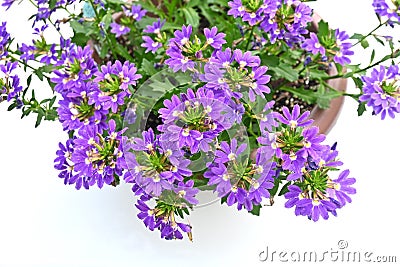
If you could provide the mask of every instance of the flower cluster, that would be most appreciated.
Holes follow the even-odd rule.
[[[251,26],[259,25],[273,44],[277,40],[284,40],[287,44],[292,45],[298,43],[304,40],[304,36],[308,31],[306,25],[313,20],[311,17],[312,12],[311,8],[305,4],[299,1],[285,0],[286,1],[276,0],[250,1],[241,0],[236,0],[228,3],[230,7],[228,14],[240,18]]]
[[[33,16],[33,41],[16,45],[6,29],[6,23],[0,22],[0,101],[10,102],[9,110],[21,107],[22,117],[37,114],[36,127],[43,120],[57,120],[62,126],[66,137],[57,150],[54,165],[64,183],[77,189],[110,186],[118,186],[120,182],[129,184],[135,197],[138,217],[150,231],[158,230],[164,240],[182,239],[185,234],[192,241],[192,227],[186,219],[192,210],[202,204],[201,191],[208,191],[223,204],[257,215],[262,207],[273,205],[276,197],[283,196],[286,200],[285,207],[314,221],[336,216],[339,209],[351,202],[356,180],[338,159],[337,145],[330,146],[325,143],[326,137],[310,117],[313,109],[328,108],[333,98],[347,95],[359,101],[359,114],[366,105],[383,119],[400,112],[400,93],[398,60],[400,53],[393,39],[376,34],[377,30],[388,24],[394,27],[400,20],[398,1],[373,0],[373,7],[379,16],[379,26],[366,35],[356,34],[350,37],[346,31],[332,28],[324,21],[318,19],[306,0],[274,0],[190,1],[78,1],[70,0],[48,1],[30,1],[38,11]],[[384,44],[383,39],[389,42],[390,54],[376,60],[374,51],[369,65],[362,69],[359,64],[350,65],[355,45],[367,48],[372,39]],[[343,92],[333,86],[332,80],[351,77],[359,93]],[[52,91],[48,98],[38,99],[31,79],[47,82]],[[52,29],[61,34],[54,44],[45,39]],[[12,9],[16,1],[2,1],[3,9]],[[25,72],[27,79],[23,82],[19,72]],[[65,35],[62,30],[65,26],[72,30]],[[392,65],[384,66],[391,59]]]
[[[118,22],[112,22],[110,25],[111,29],[111,33],[114,33],[116,37],[120,37],[120,36],[128,34],[131,30],[130,25],[135,21],[140,21],[147,11],[143,9],[142,9],[140,5],[132,5],[130,9],[124,8],[123,16],[124,17],[120,18],[119,24]]]
[[[322,56],[325,60],[329,60],[333,57],[333,61],[343,66],[352,62],[349,57],[355,53],[351,49],[352,45],[349,41],[349,36],[346,32],[336,29],[333,34],[328,35],[328,38],[322,38],[320,42],[318,37],[314,32],[310,33],[310,38],[305,40],[302,45],[303,48],[313,54],[318,54]]]
[[[15,73],[18,66],[18,62],[12,62],[7,59],[8,54],[7,47],[11,40],[10,34],[7,31],[5,22],[0,24],[0,103],[5,99],[9,102],[14,99],[19,107],[21,106],[21,102],[20,95],[23,89],[23,88],[20,84],[20,77]]]
[[[314,126],[310,126],[313,122],[308,118],[309,112],[301,114],[299,106],[296,105],[291,114],[285,106],[283,109],[283,115],[275,113],[276,118],[281,122],[281,126],[272,138],[261,138],[261,142],[272,148],[278,164],[278,169],[287,181],[291,181],[288,185],[285,197],[288,201],[286,202],[285,207],[290,208],[295,206],[295,214],[305,216],[316,222],[321,216],[324,219],[328,219],[330,213],[336,216],[337,212],[336,210],[344,206],[347,202],[351,202],[351,198],[347,195],[356,193],[356,191],[351,185],[355,183],[355,178],[348,178],[349,172],[348,170],[343,171],[337,179],[332,180],[329,175],[344,163],[337,160],[336,144],[330,147],[322,143],[325,139],[324,135],[318,133],[318,128]]]
[[[363,76],[362,79],[364,83],[363,89],[363,93],[360,97],[359,100],[366,103],[368,107],[369,106],[373,108],[373,115],[379,115],[380,113],[382,121],[388,114],[391,118],[395,118],[395,113],[400,113],[400,83],[399,85],[400,75],[399,66],[392,65],[388,67],[381,66],[372,70],[370,76]]]
[[[165,23],[165,20],[161,20],[159,19],[151,25],[148,25],[145,30],[142,31],[145,33],[156,35],[154,41],[151,36],[145,35],[142,38],[144,42],[140,45],[146,49],[145,53],[151,52],[154,53],[162,47],[165,39],[165,34],[162,34],[161,30]]]
[[[237,205],[238,210],[244,208],[249,211],[253,210],[254,206],[259,206],[264,198],[268,199],[271,197],[269,190],[273,188],[276,175],[275,167],[276,163],[272,161],[272,152],[264,148],[257,150],[255,159],[251,160],[246,159],[246,150],[247,144],[238,145],[237,140],[233,138],[230,143],[225,142],[221,142],[220,147],[215,153],[216,156],[215,161],[204,174],[204,177],[209,179],[208,185],[216,185],[216,191],[219,197],[224,198],[228,206]]]

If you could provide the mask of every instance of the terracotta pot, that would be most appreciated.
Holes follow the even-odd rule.
[[[330,103],[330,108],[326,109],[322,109],[317,106],[315,106],[311,112],[311,118],[314,119],[314,125],[319,127],[320,133],[327,134],[332,128],[335,124],[339,115],[344,102],[344,96],[341,96],[332,100]],[[334,79],[328,80],[328,84],[333,88],[339,91],[346,91],[347,85],[347,79],[341,78],[337,78],[339,79]],[[320,15],[314,14],[313,17],[313,22],[310,31],[314,31],[314,32],[318,31],[318,24],[321,19]],[[328,74],[332,76],[338,74],[336,67],[333,64],[331,68],[328,73]]]

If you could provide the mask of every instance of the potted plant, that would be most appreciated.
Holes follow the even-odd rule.
[[[334,121],[341,105],[329,118],[316,116],[346,95],[359,102],[358,114],[362,114],[369,105],[383,120],[400,112],[398,81],[399,69],[394,63],[388,67],[381,65],[396,59],[400,54],[392,40],[375,34],[380,27],[399,23],[398,2],[374,1],[373,6],[379,18],[379,26],[366,35],[356,34],[350,37],[344,30],[331,29],[327,22],[316,18],[306,1],[275,0],[195,1],[70,1],[37,1],[38,12],[31,17],[36,38],[32,43],[13,44],[12,33],[8,33],[6,21],[0,24],[0,69],[2,73],[0,84],[2,101],[10,103],[9,110],[20,109],[23,117],[37,114],[36,127],[44,120],[60,121],[69,138],[61,142],[56,153],[55,166],[65,184],[87,189],[93,186],[118,186],[121,182],[130,183],[137,200],[138,216],[150,230],[159,230],[164,239],[181,239],[184,232],[192,240],[192,226],[184,221],[193,208],[209,202],[199,202],[198,194],[211,191],[214,200],[257,215],[264,205],[273,205],[275,196],[286,198],[285,208],[294,208],[294,213],[315,221],[337,215],[337,211],[351,201],[355,180],[346,169],[342,170],[335,144],[324,144],[325,133]],[[351,62],[352,48],[357,45],[367,47],[370,38],[389,46],[390,53],[377,61],[373,52],[369,66],[363,68]],[[37,99],[34,88],[30,87],[32,79],[40,79],[49,86],[49,98]],[[49,27],[54,27],[61,34],[59,43],[48,43],[45,36]],[[352,79],[360,90],[357,94],[347,93],[341,84],[346,79]],[[2,1],[5,8],[13,8],[14,1]],[[72,29],[71,37],[64,37],[64,29]],[[19,74],[24,71],[28,74],[26,80],[21,80]],[[328,121],[321,133],[317,127]],[[313,124],[310,114],[314,116],[317,125]]]

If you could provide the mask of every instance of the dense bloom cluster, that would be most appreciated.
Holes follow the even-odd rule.
[[[169,46],[166,53],[170,58],[166,60],[166,64],[175,72],[179,70],[184,72],[188,70],[194,71],[196,65],[196,61],[200,62],[204,61],[203,54],[206,49],[210,47],[217,50],[222,48],[222,45],[226,43],[225,36],[227,36],[223,33],[218,33],[217,26],[210,29],[206,28],[204,30],[205,43],[200,42],[202,41],[196,36],[192,38],[192,31],[193,29],[191,25],[187,26],[183,25],[182,30],[178,30],[174,32],[174,38],[169,39]]]
[[[335,96],[348,95],[360,100],[360,110],[366,105],[372,108],[375,115],[394,117],[400,110],[400,70],[396,64],[386,67],[377,65],[389,58],[395,63],[400,54],[390,39],[391,54],[375,63],[373,53],[370,65],[363,69],[350,64],[354,46],[361,44],[364,48],[369,37],[382,38],[373,31],[366,36],[357,34],[350,38],[346,31],[331,28],[325,21],[318,22],[305,0],[250,0],[214,1],[210,4],[198,6],[198,1],[134,1],[115,1],[35,0],[31,2],[38,11],[32,16],[34,37],[31,42],[14,45],[5,23],[0,23],[0,102],[6,100],[11,103],[9,109],[21,108],[23,117],[33,113],[37,114],[36,127],[42,119],[60,121],[67,141],[59,143],[54,165],[64,183],[77,189],[118,185],[122,181],[132,186],[139,218],[150,231],[158,230],[164,240],[182,239],[185,234],[192,240],[192,226],[185,219],[192,209],[202,204],[201,191],[210,191],[220,202],[246,212],[258,215],[263,206],[274,204],[274,198],[284,195],[286,208],[313,221],[336,216],[339,209],[351,202],[356,180],[337,158],[336,142],[332,147],[325,143],[325,136],[310,117],[315,106],[325,107]],[[380,18],[387,17],[390,26],[400,22],[398,1],[373,0],[373,7]],[[351,76],[361,94],[341,93],[330,85],[330,79]],[[32,78],[47,82],[53,91],[51,97],[41,100],[36,97]],[[48,43],[45,37],[53,27],[61,35],[57,43]],[[62,25],[70,25],[73,34],[70,39],[61,34]],[[12,7],[16,1],[4,0],[1,5],[6,9]],[[25,71],[28,76],[26,83],[21,81],[17,71]],[[333,67],[337,67],[337,75],[329,76]],[[369,75],[360,76],[373,68]]]
[[[204,174],[204,177],[209,179],[208,185],[216,185],[216,191],[221,198],[226,198],[226,202],[229,207],[236,204],[239,211],[244,207],[248,212],[253,210],[254,206],[260,205],[263,198],[270,199],[270,194],[268,190],[273,188],[274,184],[274,180],[276,173],[275,169],[276,163],[272,161],[272,152],[265,149],[258,149],[254,161],[246,160],[246,144],[238,145],[237,140],[233,138],[230,143],[225,142],[221,142],[220,147],[215,153],[216,156],[215,161]]]
[[[200,150],[206,152],[211,150],[210,144],[215,143],[216,139],[221,132],[230,128],[232,124],[230,120],[226,115],[231,109],[225,106],[224,102],[217,99],[211,91],[201,88],[195,93],[192,89],[188,89],[187,94],[182,94],[180,98],[175,95],[169,100],[164,101],[165,108],[160,109],[160,115],[164,123],[158,127],[162,134],[159,141],[166,142],[177,142],[178,146],[183,147],[187,147],[190,152],[194,154]]]
[[[306,216],[316,222],[321,217],[328,220],[329,212],[336,216],[336,210],[344,206],[348,202],[352,202],[348,194],[353,194],[357,191],[350,186],[355,183],[355,178],[348,178],[349,172],[348,170],[342,172],[337,179],[332,180],[330,177],[332,171],[343,163],[336,159],[337,156],[336,145],[330,147],[321,143],[326,139],[324,135],[318,133],[318,128],[311,125],[312,121],[308,119],[309,111],[301,114],[299,106],[296,105],[291,114],[285,106],[283,110],[283,115],[275,113],[276,117],[282,124],[280,128],[271,139],[261,139],[260,141],[273,149],[274,153],[278,160],[278,168],[282,172],[287,174],[286,181],[293,181],[288,187],[288,192],[284,195],[288,200],[285,205],[286,208],[296,207],[295,214]]]
[[[239,49],[237,49],[232,52],[230,48],[226,48],[228,49],[217,51],[214,56],[210,58],[209,63],[206,64],[204,68],[204,74],[200,77],[203,81],[207,82],[206,87],[212,89],[216,95],[222,95],[229,98],[231,97],[242,98],[244,91],[247,91],[250,101],[254,102],[256,98],[256,95],[263,97],[265,92],[267,94],[271,91],[267,84],[270,80],[270,75],[266,74],[268,68],[265,66],[260,66],[260,58],[257,56],[253,56],[250,51],[243,52]]]
[[[230,7],[228,14],[240,18],[251,26],[259,25],[262,30],[267,34],[273,44],[277,39],[284,40],[289,46],[300,42],[304,39],[303,35],[307,33],[307,23],[312,21],[311,15],[312,11],[310,7],[300,1],[284,0],[286,1],[276,0],[253,1],[235,0],[228,3]]]
[[[364,83],[363,94],[359,97],[360,101],[365,102],[369,106],[373,108],[373,115],[380,115],[382,120],[386,118],[386,115],[389,115],[389,117],[394,118],[396,113],[400,113],[400,83],[399,85],[400,75],[399,66],[395,65],[392,65],[388,67],[381,66],[377,68],[373,69],[369,76],[363,76],[362,79]]]
[[[310,37],[303,42],[302,47],[309,52],[315,55],[319,53],[322,57],[328,59],[333,58],[333,61],[343,66],[352,62],[349,57],[355,53],[351,49],[352,45],[349,41],[349,36],[346,32],[335,29],[334,34],[330,34],[329,39],[325,39],[319,40],[317,34],[310,32]]]
[[[183,237],[182,232],[187,234],[192,241],[191,230],[191,225],[178,222],[176,222],[174,206],[161,202],[157,203],[156,207],[152,209],[147,205],[146,201],[139,199],[135,205],[139,211],[138,218],[142,220],[148,229],[152,231],[157,228],[161,233],[161,237],[167,240],[176,239],[182,239]]]
[[[95,127],[91,126],[81,127],[76,137],[72,139],[68,139],[65,145],[60,142],[55,163],[55,168],[61,171],[59,177],[64,179],[64,184],[75,184],[76,189],[80,189],[82,186],[87,189],[96,184],[100,189],[106,184],[118,183],[118,177],[123,176],[123,170],[126,169],[125,161],[123,157],[123,139],[122,135],[123,131],[116,132],[116,125],[114,120],[110,120],[108,126],[107,139],[100,135]]]

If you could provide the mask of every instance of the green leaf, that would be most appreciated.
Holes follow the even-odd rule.
[[[378,37],[379,36],[374,35],[373,36],[377,42],[381,44],[383,46],[385,46],[385,42]]]
[[[349,38],[352,39],[360,40],[364,38],[364,35],[357,33],[354,34]]]
[[[363,114],[366,110],[366,103],[364,102],[360,102],[357,110],[358,114],[358,116],[364,115]]]
[[[32,80],[32,75],[31,73],[27,79],[27,88],[29,88]]]
[[[365,49],[369,47],[369,44],[367,40],[365,39],[361,41],[361,46]]]
[[[126,1],[118,0],[107,0],[108,3],[114,3],[112,4],[122,5],[126,4]]]
[[[10,111],[14,109],[17,105],[17,103],[15,102],[11,104],[7,109],[7,111]]]
[[[42,114],[38,113],[37,120],[36,118],[35,128],[37,128],[40,124],[42,120],[43,116]]]
[[[78,22],[79,21],[71,20],[69,23],[71,27],[75,33],[82,33],[86,34],[88,29],[83,24]]]
[[[141,69],[145,72],[150,76],[155,75],[153,74],[157,73],[157,71],[154,67],[153,63],[148,60],[144,58],[142,62]]]
[[[248,212],[254,215],[258,216],[260,215],[261,205],[253,205],[253,209],[250,211]]]
[[[315,92],[311,90],[306,90],[302,88],[283,87],[281,89],[292,93],[296,96],[300,98],[309,104],[313,104],[316,103],[317,99],[316,98]]]
[[[89,37],[85,35],[87,34],[81,33],[77,33],[79,32],[75,33],[73,37],[71,39],[72,42],[80,46],[84,46],[86,45],[88,40],[89,40]]]
[[[180,218],[184,219],[184,217],[182,209],[178,208],[176,208],[175,211],[179,216]]]
[[[111,23],[113,19],[112,20],[112,15],[109,11],[101,20],[101,23],[102,21],[104,23],[104,27],[107,29]]]
[[[327,71],[316,69],[310,69],[309,72],[309,77],[311,80],[318,79],[316,80],[320,79],[324,79],[329,77],[330,75],[325,72]]]
[[[338,91],[327,88],[322,84],[321,83],[315,95],[317,99],[316,102],[319,107],[324,109],[328,109],[330,107],[330,103],[332,99],[342,96],[342,93]]]
[[[318,37],[328,36],[330,33],[330,31],[328,23],[322,20],[318,23]]]
[[[288,187],[291,183],[290,181],[288,182],[283,186],[278,195],[279,196],[283,195],[288,192],[289,192]]]
[[[262,58],[262,64],[268,66],[269,68],[278,66],[279,64],[279,57],[277,56],[271,55],[267,55],[263,57]]]
[[[200,0],[192,0],[188,1],[188,2],[186,6],[191,8],[194,7],[198,6],[200,4]]]
[[[356,77],[352,77],[352,79],[354,82],[356,86],[356,87],[361,89],[363,87],[363,83],[361,79],[362,78]]]
[[[198,27],[200,22],[200,18],[196,11],[196,10],[191,7],[185,7],[181,9],[181,10],[184,14],[186,21],[188,24],[192,25],[193,28],[197,28]]]
[[[275,67],[271,67],[270,69],[276,73],[279,76],[286,79],[291,82],[298,80],[299,76],[298,72],[292,68],[292,66],[288,64],[282,63],[279,64],[279,65]]]
[[[375,57],[375,49],[373,49],[370,57],[370,65],[372,63]]]
[[[121,56],[125,58],[125,59],[130,61],[133,62],[134,60],[132,56],[131,56],[126,48],[127,47],[125,47],[118,43],[116,43],[115,51]]]

